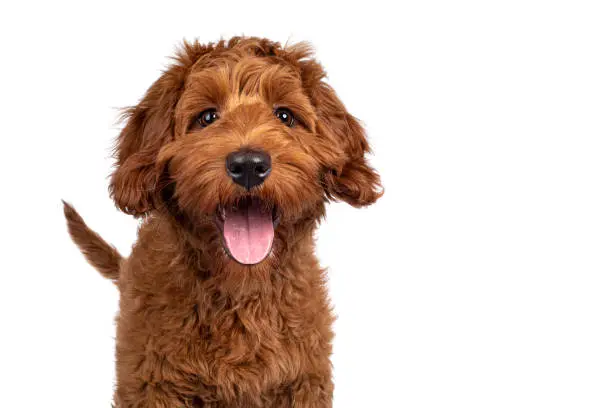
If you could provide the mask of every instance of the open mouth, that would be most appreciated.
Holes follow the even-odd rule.
[[[257,197],[244,197],[233,205],[219,208],[215,222],[221,233],[225,251],[237,262],[247,265],[253,265],[261,262],[268,257],[271,251],[274,238],[274,230],[280,219],[275,206],[266,205]]]

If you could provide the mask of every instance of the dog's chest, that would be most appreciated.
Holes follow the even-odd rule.
[[[297,377],[303,366],[302,350],[305,346],[304,340],[308,337],[304,331],[306,323],[298,312],[284,304],[270,301],[262,302],[255,298],[250,301],[223,308],[208,304],[194,306],[187,319],[192,325],[188,342],[182,342],[181,355],[192,360],[193,365],[200,368],[196,376],[202,383],[219,387],[229,386],[233,387],[237,384],[246,389],[253,387],[251,391],[259,393],[271,388],[290,382]]]

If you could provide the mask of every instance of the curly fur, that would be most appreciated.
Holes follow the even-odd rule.
[[[115,400],[116,407],[331,407],[333,387],[330,360],[333,316],[327,298],[326,275],[315,258],[313,234],[329,199],[343,200],[355,206],[369,205],[382,195],[379,178],[363,157],[370,150],[362,126],[346,110],[324,78],[325,74],[304,43],[286,47],[265,39],[237,37],[214,44],[185,43],[171,65],[147,92],[139,104],[125,111],[126,125],[116,140],[116,168],[110,181],[110,194],[120,210],[143,219],[131,256],[123,260],[116,250],[86,226],[75,210],[66,203],[65,212],[71,236],[93,266],[117,284],[120,292],[120,309],[117,319],[117,382]],[[213,219],[218,206],[230,205],[248,194],[281,211],[271,255],[259,264],[247,266],[235,262],[226,253]],[[234,184],[224,171],[224,158],[231,152],[245,146],[265,150],[272,157],[273,170],[266,182],[249,193]],[[203,130],[193,126],[195,116],[212,105],[220,111],[221,119]],[[289,129],[271,113],[277,105],[293,110],[300,122]]]

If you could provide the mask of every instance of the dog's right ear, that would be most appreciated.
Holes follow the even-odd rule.
[[[117,140],[115,147],[116,168],[111,177],[109,191],[117,207],[127,214],[141,216],[154,209],[160,195],[159,187],[160,171],[155,164],[160,148],[174,137],[174,112],[183,89],[188,70],[210,47],[196,43],[190,44],[185,43],[182,49],[174,59],[175,61],[149,89],[138,105],[125,110],[124,115],[126,123]]]
[[[380,177],[376,170],[371,167],[365,156],[370,150],[365,131],[357,119],[348,112],[331,87],[325,83],[319,82],[312,92],[311,99],[315,106],[319,119],[317,124],[319,135],[327,138],[327,144],[339,147],[341,153],[334,156],[323,175],[323,180],[327,196],[330,198],[344,201],[355,207],[361,207],[373,204],[383,193]]]
[[[370,147],[367,140],[365,130],[356,118],[349,113],[329,84],[325,82],[326,74],[321,65],[311,57],[311,49],[307,44],[299,43],[291,49],[299,67],[303,85],[315,110],[317,117],[316,129],[318,137],[322,139],[325,148],[321,155],[321,162],[323,167],[322,182],[327,197],[334,200],[342,200],[356,207],[361,207],[373,204],[384,192],[378,172],[367,162],[366,154],[370,152]]]

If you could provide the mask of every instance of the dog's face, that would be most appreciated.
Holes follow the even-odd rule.
[[[319,64],[309,58],[309,50],[303,45],[285,48],[266,40],[237,38],[215,45],[186,45],[175,62],[149,90],[141,102],[127,113],[128,121],[117,143],[117,168],[112,178],[110,190],[119,208],[133,216],[155,211],[178,218],[194,233],[206,240],[212,259],[249,265],[271,262],[272,254],[282,251],[301,226],[314,224],[324,213],[323,205],[327,199],[341,199],[355,206],[370,205],[381,195],[379,177],[366,163],[364,155],[369,149],[362,127],[346,110],[331,88],[322,81],[324,73]]]

